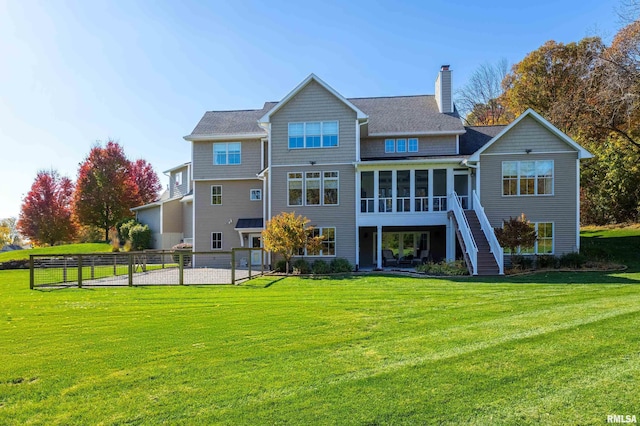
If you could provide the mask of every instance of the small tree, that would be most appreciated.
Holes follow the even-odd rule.
[[[288,274],[291,257],[303,251],[306,247],[309,253],[318,253],[322,244],[323,236],[314,236],[313,230],[313,226],[307,226],[309,219],[300,215],[296,216],[295,212],[282,212],[267,222],[266,228],[262,233],[265,249],[281,255],[286,263],[286,271]]]
[[[533,247],[537,238],[534,226],[528,221],[523,213],[520,217],[515,218],[511,217],[508,221],[505,221],[502,228],[495,228],[494,231],[500,245],[509,249],[512,264],[518,247],[525,248],[529,248]]]

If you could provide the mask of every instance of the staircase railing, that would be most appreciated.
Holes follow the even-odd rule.
[[[453,191],[449,197],[449,204],[456,220],[459,232],[462,237],[468,257],[471,263],[472,275],[477,275],[477,259],[478,249],[472,234],[471,229],[462,207],[460,200],[455,191]]]
[[[503,250],[498,241],[482,206],[476,191],[474,189],[473,194],[473,210],[475,211],[480,223],[481,228],[489,244],[491,253],[493,254],[499,269],[499,274],[504,275],[504,255]]]

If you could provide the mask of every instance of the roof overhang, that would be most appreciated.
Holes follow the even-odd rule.
[[[508,125],[499,133],[469,157],[468,161],[472,162],[476,162],[480,160],[480,155],[501,138],[505,134],[526,117],[531,117],[556,136],[578,152],[578,159],[586,159],[594,157],[590,152],[585,149],[543,117],[532,109],[529,108],[512,122]]]
[[[332,94],[338,99],[355,112],[358,120],[362,121],[366,120],[368,116],[334,89],[314,74],[312,73],[287,95],[273,108],[257,121],[260,123],[270,123],[270,118],[293,98],[312,81],[314,81],[320,85]]]
[[[193,202],[193,194],[190,194],[185,196],[180,199],[180,202],[184,203]]]
[[[157,201],[155,202],[136,207],[132,208],[129,210],[134,212],[136,211],[148,209],[156,207],[160,207],[164,202],[165,201]]]
[[[163,174],[171,173],[172,172],[186,167],[188,168],[191,163],[189,162],[187,162],[180,165],[163,171]]]
[[[235,140],[256,139],[260,139],[266,137],[266,133],[261,132],[259,133],[251,132],[253,133],[244,133],[226,134],[192,135],[188,135],[183,137],[185,140],[194,142],[201,141],[224,141]]]
[[[406,132],[382,133],[369,133],[367,137],[386,137],[409,136],[427,136],[450,135],[461,135],[466,133],[466,130],[462,129],[451,131],[452,130],[442,131],[428,131]]]
[[[383,165],[388,165],[392,166],[403,165],[432,164],[461,164],[468,159],[467,157],[459,156],[454,157],[431,158],[409,159],[396,159],[390,158],[387,160],[380,160],[362,161],[354,162],[353,164],[356,169],[366,168],[366,166],[373,166],[377,167]]]

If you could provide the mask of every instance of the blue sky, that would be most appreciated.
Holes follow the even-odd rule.
[[[330,1],[326,2],[246,1],[58,1],[0,0],[0,150],[3,161],[0,183],[0,218],[18,215],[22,198],[29,190],[38,170],[53,168],[75,180],[78,166],[96,141],[119,140],[130,158],[144,158],[154,166],[165,186],[168,180],[161,172],[190,159],[190,145],[181,138],[190,133],[205,111],[261,108],[264,101],[280,100],[312,71],[346,97],[432,94],[437,72],[441,64],[450,64],[454,74],[454,88],[460,88],[477,66],[506,58],[511,66],[549,39],[568,43],[596,33],[608,42],[620,26],[614,7],[618,3],[599,0],[518,2],[514,1]]]

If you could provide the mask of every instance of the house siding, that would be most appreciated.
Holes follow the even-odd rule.
[[[356,143],[356,115],[354,111],[315,81],[312,81],[271,117],[271,165],[296,164],[302,164],[311,161],[322,163],[351,162],[355,161]],[[339,121],[339,146],[330,148],[288,149],[288,123],[293,122],[326,121],[335,121]]]
[[[569,146],[550,131],[544,127],[533,118],[529,116],[524,118],[505,134],[495,143],[482,153],[487,154],[523,153],[527,150],[531,150],[531,153],[562,152],[575,151],[574,148]]]
[[[172,171],[170,175],[170,187],[169,185],[170,198],[179,197],[187,194],[189,189],[188,183],[190,178],[188,174],[188,168],[186,165],[185,167]],[[182,184],[176,186],[176,175],[180,174],[182,172]]]
[[[450,136],[424,136],[418,137],[418,152],[389,153],[385,153],[385,139],[408,139],[413,137],[409,136],[387,137],[382,138],[366,138],[361,140],[361,158],[378,158],[382,157],[387,158],[400,158],[416,156],[453,155],[457,154],[457,150],[456,135]]]
[[[163,227],[162,229],[163,233],[183,233],[182,212],[182,206],[179,200],[177,199],[175,200],[168,201],[163,204],[163,212],[162,217],[163,223]]]
[[[573,153],[482,155],[480,160],[481,202],[485,209],[488,219],[493,227],[501,227],[503,222],[511,217],[516,217],[524,213],[530,222],[554,222],[554,255],[576,251],[577,225],[576,221],[577,213],[576,193],[577,189],[576,171],[577,163],[577,151]],[[554,195],[546,196],[502,196],[502,161],[526,161],[528,160],[554,160]],[[568,145],[564,145],[565,151]]]
[[[184,202],[186,203],[182,203],[182,226],[184,238],[192,238],[193,234],[193,203],[189,202]]]
[[[262,217],[262,203],[249,200],[250,188],[261,187],[262,182],[257,179],[250,180],[204,181],[194,182],[194,191],[196,214],[196,222],[194,240],[194,251],[211,251],[211,232],[223,232],[223,245],[222,250],[230,250],[241,245],[239,234],[234,228],[239,218],[257,218]],[[211,205],[211,185],[222,185],[222,205]]]
[[[355,263],[355,240],[356,236],[355,223],[355,174],[353,165],[326,165],[328,166],[300,167],[291,166],[275,168],[272,173],[272,214],[276,215],[280,212],[293,212],[308,218],[314,227],[336,227],[336,257],[342,257],[348,259],[351,263]],[[333,206],[287,206],[288,200],[287,172],[306,172],[308,171],[339,171],[339,205]]]
[[[241,164],[237,165],[213,165],[213,141],[193,142],[193,176],[195,180],[220,179],[234,179],[255,178],[256,174],[262,170],[261,149],[261,139],[241,140]],[[220,141],[220,143],[229,142],[238,142],[236,141]]]

